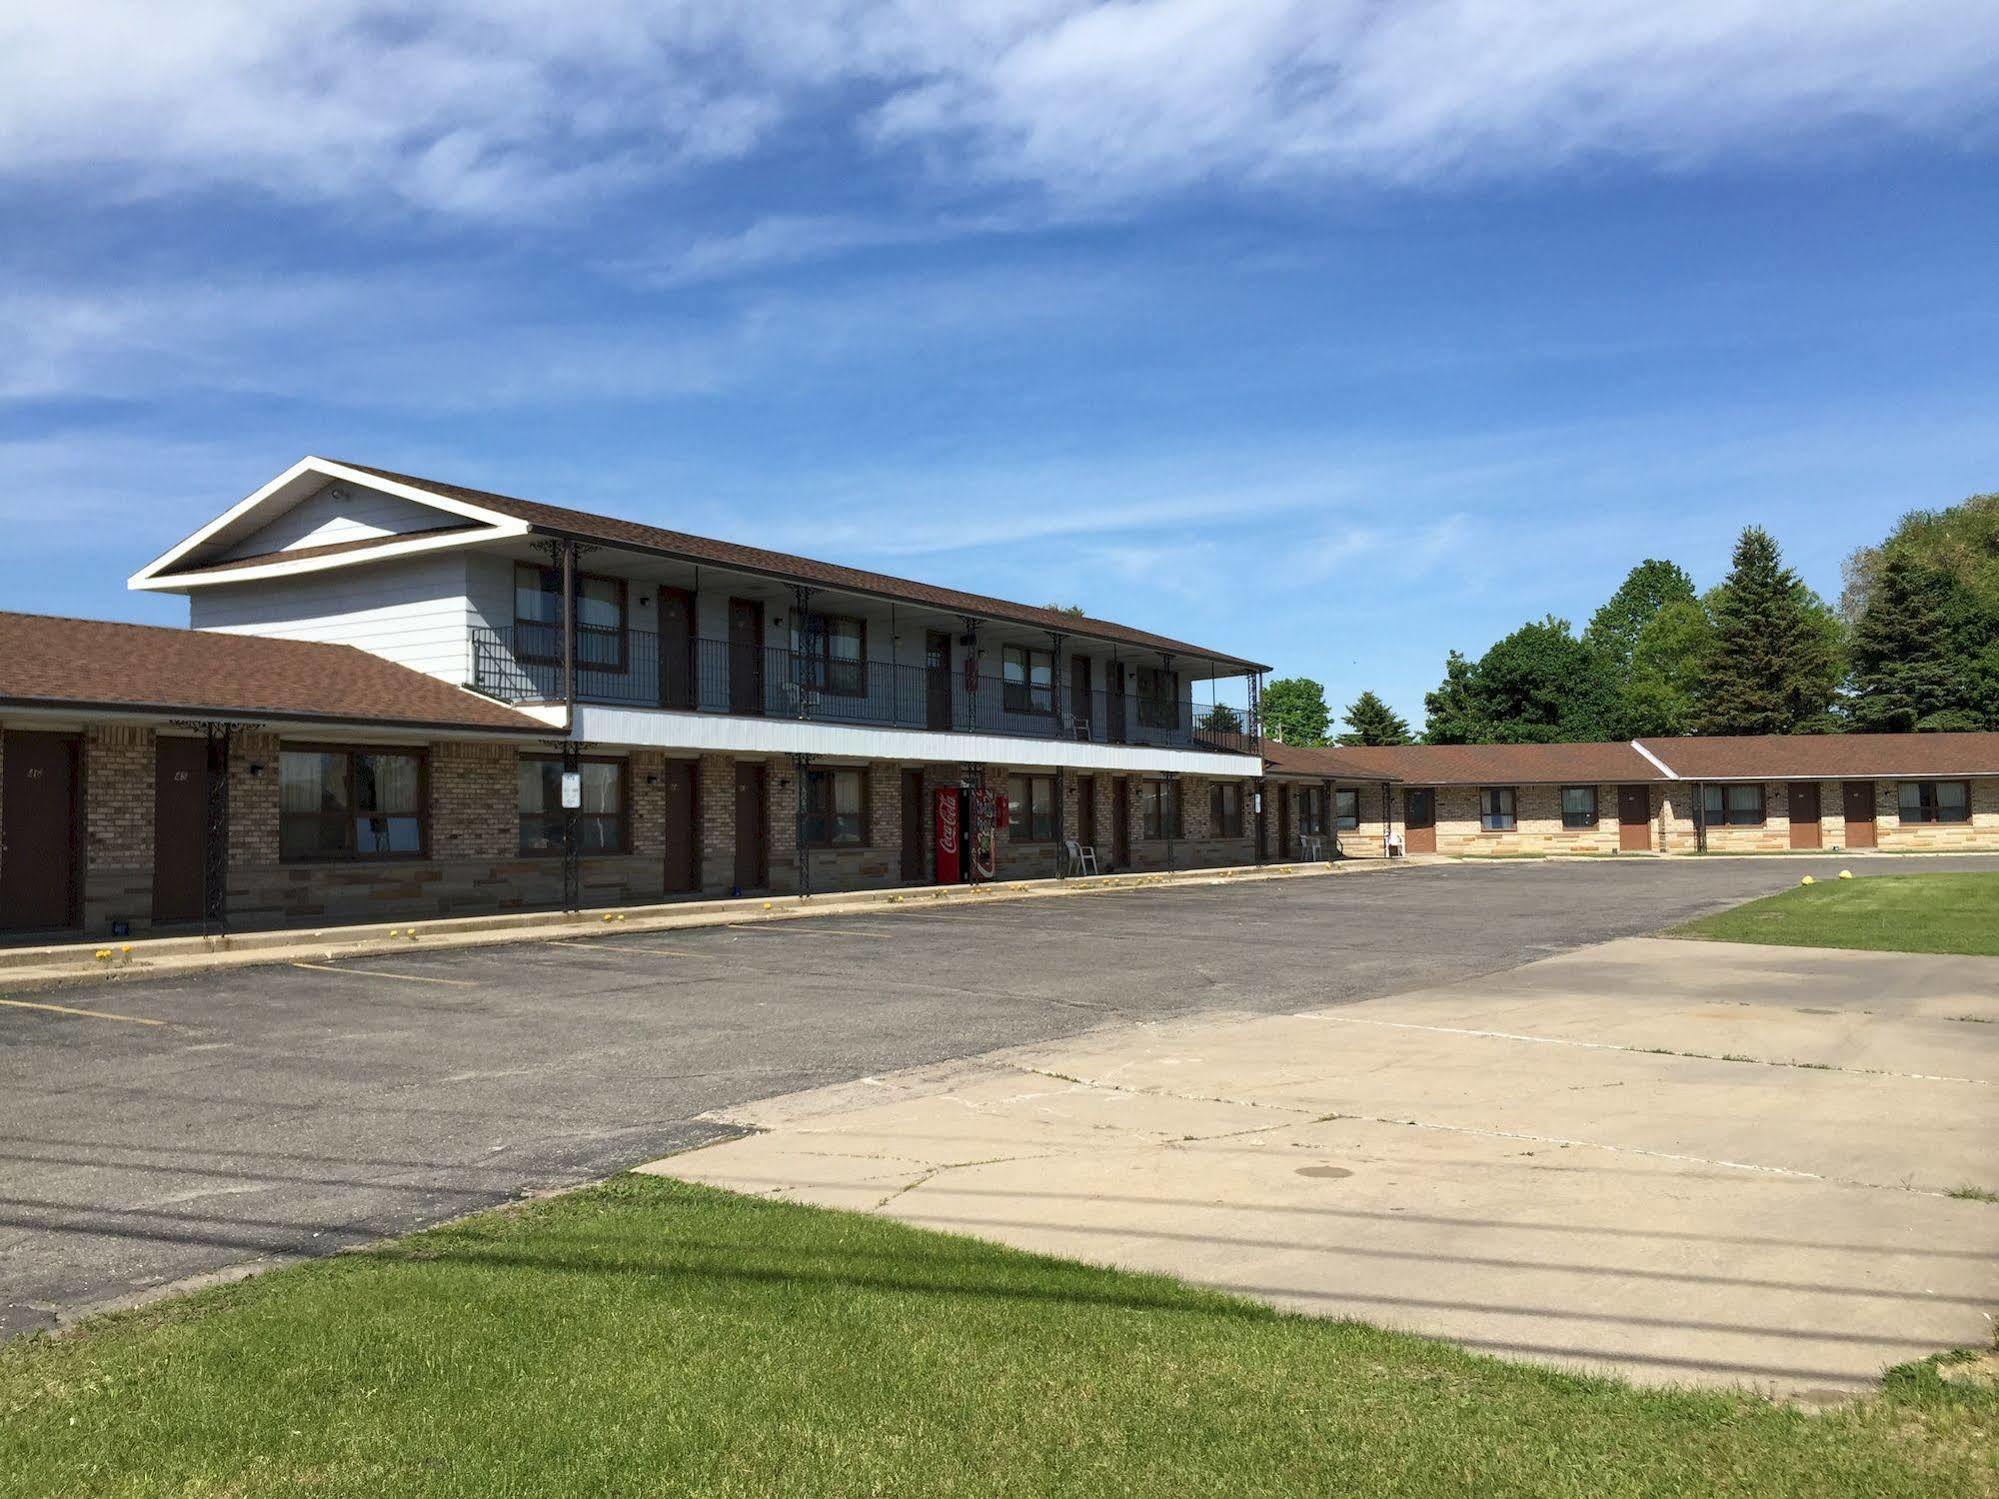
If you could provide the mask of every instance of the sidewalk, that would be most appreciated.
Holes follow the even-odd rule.
[[[592,909],[580,912],[536,911],[407,922],[245,932],[219,935],[105,941],[0,949],[0,987],[12,993],[140,976],[155,977],[310,959],[363,956],[412,948],[449,949],[616,931],[646,932],[808,918],[817,915],[887,912],[945,902],[983,902],[1111,893],[1167,884],[1185,886],[1348,874],[1392,867],[1386,860],[1359,860],[1333,864],[1279,864],[961,885],[910,887],[801,896],[767,895]]]

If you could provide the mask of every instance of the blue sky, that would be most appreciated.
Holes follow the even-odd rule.
[[[4,607],[178,623],[175,601],[126,594],[127,573],[307,451],[367,462],[1042,602],[1062,601],[1318,676],[1338,704],[1370,685],[1415,720],[1451,646],[1471,651],[1549,610],[1581,623],[1635,561],[1664,554],[1712,583],[1743,524],[1766,524],[1820,591],[1837,594],[1841,558],[1908,510],[1999,487],[1999,10],[1987,4],[1422,0],[911,3],[799,0],[787,5],[443,3],[408,12],[349,0],[217,1],[167,22],[157,7],[88,1],[0,22],[0,519],[19,554]]]

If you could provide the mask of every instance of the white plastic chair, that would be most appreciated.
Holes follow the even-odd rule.
[[[1099,873],[1097,859],[1093,845],[1081,845],[1077,839],[1065,840],[1064,849],[1069,874],[1083,874],[1095,876]]]
[[[1391,859],[1398,856],[1406,856],[1406,850],[1402,833],[1395,830],[1390,830],[1385,834],[1384,843],[1385,855]]]

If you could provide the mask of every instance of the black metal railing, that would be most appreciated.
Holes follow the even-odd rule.
[[[1242,708],[1213,708],[1080,688],[887,662],[822,657],[788,649],[697,638],[666,645],[651,631],[578,631],[574,687],[581,703],[805,719],[848,724],[1211,750],[1254,755],[1261,750],[1252,713]],[[560,702],[564,695],[561,629],[553,624],[473,629],[469,685],[507,702]]]

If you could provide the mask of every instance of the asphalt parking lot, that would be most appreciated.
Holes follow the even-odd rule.
[[[365,1242],[529,1193],[583,1182],[727,1133],[698,1116],[725,1106],[1133,1021],[1319,1009],[1490,973],[1605,939],[1638,934],[1838,868],[1836,858],[1430,867],[1234,887],[1168,888],[748,926],[238,970],[168,981],[133,981],[36,997],[92,1014],[0,1006],[0,1333],[21,1332],[202,1277]],[[1999,866],[1987,859],[1852,861],[1859,875]]]

